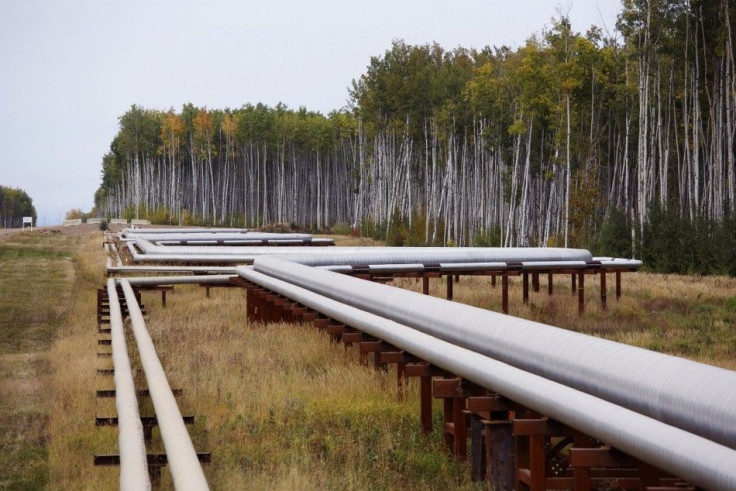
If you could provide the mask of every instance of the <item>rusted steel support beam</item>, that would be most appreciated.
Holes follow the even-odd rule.
[[[570,448],[570,463],[573,469],[573,481],[575,489],[588,490],[599,487],[602,483],[616,481],[618,486],[627,488],[636,487],[643,489],[648,489],[659,484],[659,470],[650,466],[644,465],[638,460],[607,447],[598,448]]]
[[[575,294],[577,290],[576,279],[576,275],[577,274],[573,273],[571,275],[571,291],[573,295]]]
[[[406,378],[405,371],[405,366],[410,357],[408,357],[403,351],[394,349],[395,350],[383,351],[379,354],[379,362],[383,364],[396,364],[397,368],[397,382],[398,400],[404,400],[404,379]]]
[[[496,274],[492,274],[491,277],[491,283],[493,288],[495,289],[496,285],[496,279],[497,275]]]
[[[513,428],[512,421],[508,420],[484,421],[485,431],[486,463],[486,479],[490,484],[492,489],[503,491],[514,489],[515,477],[515,464],[516,450],[514,445]]]
[[[448,274],[447,277],[447,300],[452,300],[453,298],[453,281],[452,274]]]
[[[486,467],[486,461],[484,449],[484,441],[483,436],[484,430],[482,418],[476,414],[470,413],[471,456],[471,479],[477,482],[485,479]]]
[[[458,455],[455,452],[455,434],[453,426],[453,411],[454,407],[452,398],[443,399],[443,438],[446,449],[454,455]],[[433,380],[433,391],[437,388],[434,385],[435,380]],[[436,392],[433,397],[437,397]]]
[[[429,277],[427,274],[423,274],[422,276],[423,294],[428,295],[429,295]]]
[[[387,370],[387,365],[381,361],[381,354],[386,351],[395,350],[396,348],[380,340],[365,340],[359,343],[359,349],[361,354],[373,353],[374,357],[374,368],[383,370]]]
[[[467,398],[467,411],[472,414],[471,425],[471,449],[473,480],[487,480],[492,489],[505,490],[513,490],[516,478],[515,455],[515,442],[513,434],[513,422],[509,419],[510,411],[524,411],[521,407],[509,400],[498,395],[493,394],[480,396],[472,396]],[[476,416],[482,427],[482,435],[477,434],[477,427],[473,426]],[[480,437],[480,441],[475,440]]]
[[[552,274],[551,272],[547,274],[547,279],[548,295],[553,295],[553,272]]]
[[[468,411],[466,411],[466,401],[468,397],[488,394],[487,390],[457,377],[433,380],[433,397],[444,399],[444,439],[447,446],[452,452],[455,457],[463,460],[467,458],[468,418]]]
[[[330,320],[326,328],[327,333],[330,335],[332,342],[340,342],[343,334],[345,331],[346,326],[338,321]]]
[[[616,271],[616,299],[620,301],[621,293],[621,273],[620,271]]]
[[[581,271],[578,275],[578,283],[579,281],[578,290],[578,312],[581,316],[585,310],[585,295],[584,297],[585,290],[584,286],[585,272]]]
[[[540,284],[539,273],[537,272],[533,272],[532,275],[532,287],[534,292],[539,292],[540,290]]]
[[[523,272],[522,275],[523,281],[522,279],[523,287],[523,303],[526,304],[529,302],[529,273],[527,272]]]
[[[431,377],[427,376],[420,377],[420,405],[421,403],[420,411],[422,431],[426,434],[432,433],[432,386]]]
[[[420,397],[421,423],[422,429],[425,434],[431,433],[432,429],[432,379],[434,376],[447,375],[444,371],[425,363],[407,363],[405,366],[405,375],[408,377],[420,377]]]
[[[347,345],[351,345],[354,343],[360,343],[363,339],[363,333],[353,330],[348,331],[346,328],[342,336],[342,341]]]
[[[465,410],[465,405],[466,399],[461,397],[456,397],[452,399],[453,407],[453,419],[454,441],[453,452],[457,458],[463,460],[467,459],[467,438],[468,440],[467,416]]]
[[[508,295],[509,283],[508,274],[504,272],[502,275],[502,309],[503,313],[508,314],[509,310],[508,303]]]
[[[602,310],[607,310],[607,293],[606,274],[605,270],[601,270],[600,275],[600,288],[601,302]]]
[[[543,419],[537,420],[515,420],[513,426],[513,432],[516,438],[516,489],[529,489],[533,491],[541,491],[546,489],[546,469],[545,446],[547,436],[549,432],[546,428],[547,421]]]

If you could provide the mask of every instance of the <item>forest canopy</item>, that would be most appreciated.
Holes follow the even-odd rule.
[[[573,32],[568,17],[553,19],[550,26],[515,50],[505,46],[447,50],[436,44],[410,45],[398,39],[381,55],[371,57],[364,73],[350,84],[350,109],[324,115],[306,110],[248,104],[236,109],[213,109],[185,104],[180,111],[133,107],[120,118],[120,129],[102,163],[102,182],[94,200],[100,215],[147,218],[157,223],[256,226],[279,222],[317,230],[353,227],[396,244],[527,246],[586,246],[601,254],[643,257],[662,271],[736,272],[734,116],[736,108],[736,84],[732,34],[734,6],[730,0],[624,0],[616,38],[593,25],[586,33]],[[672,254],[664,263],[660,252]]]
[[[32,217],[34,225],[36,222],[36,211],[33,205],[32,200],[26,192],[20,189],[0,185],[0,227],[5,228],[18,228],[23,226],[23,217]]]

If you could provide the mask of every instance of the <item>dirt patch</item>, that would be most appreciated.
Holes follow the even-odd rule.
[[[85,235],[99,230],[99,224],[80,224],[82,225],[64,226],[58,226],[38,227],[31,229],[22,229],[18,228],[4,229],[0,229],[0,239],[17,234],[56,235],[56,234],[74,236]],[[119,224],[109,225],[110,231],[117,232],[128,226]]]

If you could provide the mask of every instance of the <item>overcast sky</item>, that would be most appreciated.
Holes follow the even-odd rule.
[[[71,207],[89,211],[100,181],[101,161],[118,129],[118,118],[133,104],[156,109],[180,108],[185,103],[214,108],[239,107],[246,103],[285,104],[294,108],[301,106],[324,113],[346,106],[348,84],[363,73],[371,56],[384,54],[394,38],[413,44],[437,42],[447,49],[507,45],[518,48],[533,32],[541,32],[559,10],[569,11],[574,31],[584,33],[591,24],[606,25],[612,33],[621,0],[442,0],[375,0],[360,2],[345,0],[231,0],[209,1],[165,0],[106,1],[92,0],[0,0],[0,184],[24,189],[32,198],[41,224],[58,224]]]

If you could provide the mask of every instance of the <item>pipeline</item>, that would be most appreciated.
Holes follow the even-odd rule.
[[[230,279],[236,275],[195,275],[193,276],[169,276],[145,277],[125,278],[131,286],[156,286],[163,285],[186,284],[231,284]]]
[[[364,281],[272,257],[259,257],[253,265],[256,271],[284,280],[330,298],[422,331],[435,337],[612,402],[736,449],[736,372],[731,371],[590,336],[389,286]],[[249,268],[237,268],[238,275],[245,276]]]
[[[135,261],[182,262],[218,263],[225,262],[249,264],[257,257],[267,255],[272,256],[289,254],[289,260],[312,266],[329,265],[341,265],[365,266],[373,264],[414,263],[458,263],[503,262],[514,263],[538,261],[589,261],[593,259],[589,251],[578,249],[548,248],[445,248],[417,247],[413,248],[395,247],[340,247],[338,251],[327,252],[322,248],[286,247],[270,248],[256,247],[214,246],[158,246],[145,239],[139,237],[133,242],[126,243]]]
[[[131,285],[125,278],[118,281],[122,287],[127,303],[132,328],[136,341],[161,435],[165,448],[171,473],[176,489],[209,490],[202,468],[165,374],[148,331]]]
[[[195,232],[141,233],[137,230],[122,232],[121,235],[126,238],[135,238],[140,236],[153,243],[161,241],[185,241],[189,242],[204,241],[212,241],[216,242],[226,240],[269,240],[273,239],[294,240],[304,241],[313,239],[312,234],[306,234],[288,233],[284,234],[278,233],[252,232],[226,232],[220,233],[207,231]]]
[[[144,435],[138,407],[133,377],[127,350],[120,304],[116,289],[115,280],[109,279],[107,284],[110,312],[110,322],[112,342],[112,355],[116,396],[115,400],[118,418],[118,439],[120,462],[120,489],[134,491],[151,489],[151,483],[149,478]]]
[[[343,323],[384,341],[478,385],[499,393],[523,405],[571,426],[653,465],[687,479],[699,486],[715,489],[736,489],[736,452],[732,449],[583,392],[525,371],[481,354],[438,339],[433,336],[385,318],[351,306],[248,268],[238,268],[240,276]]]
[[[147,234],[170,234],[193,233],[248,233],[250,229],[244,228],[224,228],[188,227],[152,228],[154,227],[139,228],[125,228],[119,233],[123,234],[132,233],[144,235]]]
[[[443,273],[456,273],[503,272],[512,268],[523,271],[543,271],[568,270],[577,270],[594,267],[598,267],[604,270],[609,269],[629,269],[634,270],[642,267],[642,262],[638,260],[628,259],[609,260],[608,258],[593,258],[592,262],[580,261],[526,261],[514,264],[503,262],[496,262],[454,263],[446,262],[437,264],[409,263],[383,264],[371,264],[363,266],[369,273],[383,274],[404,273],[420,273],[430,271],[437,271]],[[318,269],[341,273],[351,273],[355,271],[355,267],[349,264],[336,264],[314,266]],[[282,259],[299,263],[299,259],[291,255],[281,256]]]
[[[235,266],[145,266],[108,266],[106,269],[108,273],[133,273],[137,274],[144,273],[169,273],[173,274],[192,273],[203,273],[202,276],[206,277],[206,275],[211,273],[226,274],[235,274]]]

